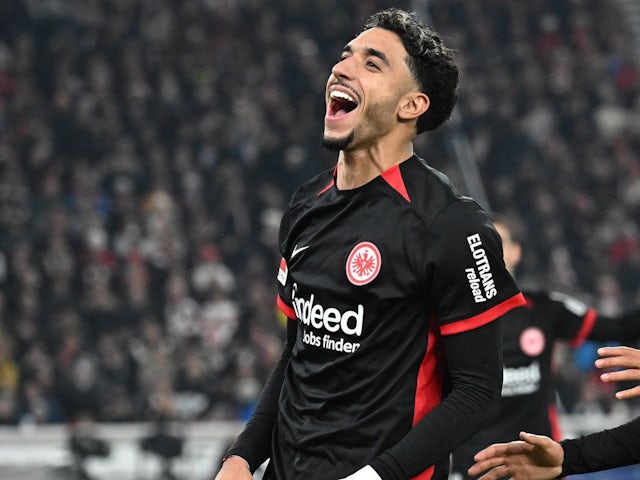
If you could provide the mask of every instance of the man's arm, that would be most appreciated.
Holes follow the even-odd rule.
[[[236,441],[226,453],[224,458],[229,460],[223,461],[223,465],[216,479],[235,479],[238,471],[248,466],[250,471],[254,472],[266,459],[270,457],[271,449],[272,433],[277,416],[279,399],[284,377],[284,373],[289,361],[293,347],[295,343],[297,334],[297,321],[289,319],[287,323],[287,338],[281,358],[272,371],[261,394],[254,412]],[[231,457],[242,457],[232,461]],[[224,475],[228,469],[229,476]],[[236,460],[242,460],[246,465]],[[234,474],[230,475],[233,468]]]
[[[620,315],[610,316],[598,315],[588,338],[592,340],[607,341],[633,342],[640,338],[640,309],[634,309]]]
[[[569,340],[572,347],[578,347],[586,340],[632,342],[640,338],[640,308],[635,308],[618,315],[602,315],[593,307],[589,307],[578,300],[569,296],[552,291],[547,297],[543,297],[541,293],[533,294],[534,302],[541,302],[540,307],[547,317],[552,319],[555,331],[558,338]]]
[[[507,477],[517,480],[545,480],[557,478],[561,474],[564,455],[564,450],[560,444],[545,436],[521,432],[520,435],[521,441],[494,444],[482,450],[475,455],[476,462],[467,472],[474,477],[482,473],[487,472],[478,480],[496,480]]]
[[[476,329],[444,337],[444,342],[447,364],[452,380],[452,391],[433,411],[428,414],[396,445],[373,460],[371,465],[383,480],[403,480],[417,475],[448,456],[453,450],[495,416],[499,410],[500,393],[502,381],[501,323],[499,319]]]
[[[510,475],[516,480],[539,480],[557,478],[558,476],[592,472],[640,463],[640,417],[621,426],[574,439],[563,440],[559,444],[547,437],[521,432],[520,436],[523,441],[492,445],[477,453],[475,457],[476,463],[470,468],[468,473],[474,476],[487,471],[479,480],[494,480]],[[598,368],[623,368],[626,370],[604,373],[603,381],[636,380],[640,379],[640,350],[628,347],[602,347],[597,352],[603,357],[595,361]],[[622,399],[640,396],[640,389],[636,387],[616,394],[617,398]]]
[[[640,417],[628,423],[615,428],[574,439],[564,440],[561,443],[565,453],[563,465],[563,474],[586,473],[629,465],[640,462]],[[597,353],[603,357],[595,361],[595,365],[599,368],[624,368],[624,370],[604,373],[602,375],[604,381],[640,380],[640,350],[630,347],[620,346],[618,347],[601,347]],[[620,392],[615,393],[618,400],[640,396],[640,386]]]
[[[477,453],[475,457],[476,463],[470,468],[468,473],[473,476],[486,472],[479,480],[495,480],[508,476],[516,480],[546,480],[568,475],[593,472],[640,463],[640,417],[632,421],[615,428],[602,431],[574,439],[563,440],[559,444],[548,437],[521,432],[520,436],[522,440],[501,444],[494,444]]]
[[[476,463],[470,468],[468,473],[473,476],[486,472],[479,480],[496,480],[509,475],[514,480],[546,480],[568,475],[593,472],[640,463],[640,417],[632,421],[615,428],[598,432],[578,438],[565,440],[558,443],[545,436],[521,432],[520,437],[523,440],[500,444],[494,444],[477,453],[475,457]]]
[[[640,463],[640,417],[620,426],[574,439],[564,440],[560,443],[564,451],[564,460],[562,466],[562,475],[566,475],[592,472],[625,466]]]

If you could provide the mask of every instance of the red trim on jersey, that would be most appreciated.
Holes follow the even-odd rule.
[[[332,178],[328,185],[327,185],[317,193],[317,197],[321,195],[330,189],[335,184],[335,180],[337,173],[337,164],[336,164],[333,171],[332,176]]]
[[[321,190],[317,193],[317,196],[319,196],[326,192],[327,191],[333,186],[335,182],[333,178],[328,185],[327,185]]]
[[[555,405],[550,404],[548,408],[548,415],[551,427],[551,435],[552,439],[558,442],[563,439],[562,435],[562,431],[557,410]]]
[[[597,311],[593,308],[589,308],[583,318],[583,322],[580,329],[574,338],[568,343],[573,347],[577,347],[581,345],[588,337],[591,332],[597,318]]]
[[[430,323],[426,353],[421,363],[418,373],[416,385],[416,392],[414,402],[414,413],[412,423],[413,427],[442,401],[442,386],[444,374],[444,352],[440,334],[438,330],[438,325],[434,318]],[[432,478],[434,471],[433,465],[411,480],[428,480]]]
[[[411,201],[407,191],[401,174],[399,165],[394,165],[386,170],[381,174],[382,178],[408,202],[410,203]]]
[[[522,293],[518,293],[512,297],[478,315],[462,320],[440,326],[442,335],[448,335],[460,333],[474,329],[489,323],[499,317],[506,313],[514,308],[524,305],[526,302]]]
[[[284,315],[293,320],[297,319],[295,312],[293,308],[288,306],[280,296],[281,295],[277,295],[276,302],[276,303],[278,307]]]

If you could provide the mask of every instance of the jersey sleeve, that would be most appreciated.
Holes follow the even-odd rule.
[[[552,292],[547,294],[543,293],[532,294],[532,298],[538,308],[545,312],[546,318],[551,320],[557,338],[568,340],[571,346],[578,347],[586,340],[628,342],[637,341],[640,336],[640,307],[625,312],[619,315],[602,315],[594,308],[587,305],[581,301],[563,293]]]
[[[605,341],[614,341],[628,343],[633,343],[638,341],[640,337],[640,309],[636,307],[635,309],[623,313],[619,315],[609,316],[598,314],[597,317],[594,309],[594,318],[593,325],[588,334],[588,340]]]
[[[483,327],[444,337],[447,367],[451,377],[451,391],[442,402],[417,423],[400,442],[374,459],[371,464],[384,480],[397,480],[409,478],[429,478],[419,474],[440,461],[490,421],[499,411],[502,376],[501,321],[488,323]],[[434,472],[433,478],[441,478]]]
[[[590,337],[598,315],[595,309],[590,307],[581,301],[568,295],[556,292],[542,293],[532,294],[531,298],[539,310],[545,312],[545,315],[552,323],[555,336],[560,339],[568,340],[573,347],[577,347]]]
[[[640,417],[615,428],[605,430],[578,438],[560,441],[564,451],[564,458],[562,468],[562,475],[568,475],[593,472],[635,464],[640,462]]]
[[[427,288],[435,307],[442,334],[447,335],[459,333],[470,330],[491,322],[510,310],[525,303],[525,299],[504,265],[501,240],[488,215],[472,200],[461,200],[448,205],[437,217],[431,227],[427,248],[429,276]]]

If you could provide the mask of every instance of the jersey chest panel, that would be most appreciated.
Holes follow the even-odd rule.
[[[397,323],[407,317],[389,319],[383,314],[388,307],[398,312],[404,310],[410,315],[424,308],[423,279],[421,278],[419,262],[427,245],[427,239],[419,220],[410,209],[398,207],[398,202],[386,196],[377,196],[325,202],[321,201],[298,219],[292,227],[287,242],[291,252],[288,263],[288,272],[291,284],[291,302],[303,324],[319,326],[321,313],[326,332],[365,335],[374,327],[366,321],[375,318],[376,323],[391,321]],[[352,323],[346,322],[339,329],[336,324],[338,315],[354,319]],[[362,316],[363,325],[361,329],[354,324]],[[330,318],[326,318],[328,309]]]

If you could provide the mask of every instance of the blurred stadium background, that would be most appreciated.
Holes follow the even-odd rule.
[[[488,208],[515,217],[526,255],[518,279],[524,285],[540,285],[576,296],[612,315],[640,302],[640,3],[634,0],[435,0],[431,1],[309,0],[2,0],[0,6],[0,479],[89,478],[212,478],[221,450],[250,414],[261,387],[282,346],[282,324],[274,309],[278,222],[289,196],[300,182],[332,164],[335,158],[318,147],[324,113],[323,90],[330,67],[369,14],[381,7],[394,6],[416,10],[447,38],[462,66],[461,98],[452,123],[437,132],[419,139],[415,150]],[[592,367],[596,345],[590,343],[574,352],[560,345],[556,356],[562,420],[568,436],[619,424],[640,412],[640,402],[615,402],[614,387],[601,385]],[[636,469],[623,469],[589,478],[640,478]]]

